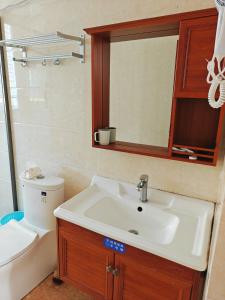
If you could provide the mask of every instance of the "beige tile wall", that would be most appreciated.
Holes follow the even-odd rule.
[[[80,64],[76,59],[65,62],[59,66],[50,65],[43,67],[38,64],[32,64],[27,68],[23,68],[18,64],[10,63],[11,77],[11,92],[14,96],[12,113],[13,119],[13,126],[16,154],[16,165],[18,174],[24,169],[26,161],[32,160],[38,163],[45,172],[56,172],[66,177],[66,198],[70,197],[89,183],[92,175],[96,173],[132,182],[136,182],[141,173],[148,173],[150,177],[150,183],[152,187],[205,199],[212,201],[217,201],[218,179],[221,169],[221,162],[216,168],[178,162],[141,156],[94,149],[91,146],[91,88],[90,39],[87,35],[86,64]],[[156,3],[152,0],[125,0],[121,1],[85,0],[65,0],[61,1],[51,0],[41,0],[37,1],[27,1],[27,5],[1,11],[6,37],[18,37],[52,32],[59,30],[67,33],[80,34],[83,28],[105,24],[205,8],[213,7],[213,1],[190,1],[166,0]],[[44,52],[44,48],[38,48],[37,53]],[[83,181],[79,180],[82,175]]]
[[[219,184],[222,172],[222,158],[216,167],[210,167],[122,153],[95,149],[91,148],[91,75],[90,52],[90,39],[87,35],[86,64],[80,64],[76,59],[64,62],[61,66],[49,65],[45,67],[38,64],[31,64],[28,68],[23,68],[18,64],[10,63],[11,81],[10,89],[13,96],[12,107],[13,129],[17,175],[23,170],[27,161],[35,161],[47,173],[59,174],[65,178],[66,199],[77,193],[88,185],[93,174],[98,174],[136,183],[140,174],[145,173],[149,174],[152,187],[216,202],[218,198]],[[206,8],[214,6],[214,0],[165,0],[161,1],[149,0],[60,0],[31,0],[16,8],[1,11],[4,29],[7,37],[17,37],[49,33],[59,30],[68,33],[79,35],[83,28],[112,23],[181,12]],[[212,267],[214,276],[210,285],[210,295],[216,288],[221,298],[211,297],[212,300],[220,300],[225,299],[225,291],[220,290],[224,287],[217,288],[220,282],[216,278],[222,278],[222,261]],[[217,246],[220,255],[215,257],[223,259],[222,242],[222,237]],[[36,49],[36,53],[44,53],[45,49]],[[11,1],[5,1],[6,6]],[[225,225],[223,221],[222,223],[224,229]],[[224,233],[225,229],[220,230]]]
[[[209,288],[209,293],[207,299],[208,300],[224,300],[225,298],[224,276],[224,271],[225,265],[224,267],[225,254],[224,256],[225,242],[224,233],[225,229],[224,214],[223,215],[223,221],[221,229],[219,233],[219,237],[216,249],[216,254],[213,267],[213,269],[210,279],[211,277]]]

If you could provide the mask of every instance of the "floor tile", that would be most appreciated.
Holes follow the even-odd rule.
[[[51,275],[45,279],[40,285],[33,290],[28,295],[23,298],[23,300],[76,300],[93,300],[93,298],[87,295],[76,289],[72,286],[65,283],[64,283],[60,285],[55,285],[52,281],[52,275]]]

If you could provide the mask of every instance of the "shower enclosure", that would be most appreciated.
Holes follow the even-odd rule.
[[[10,117],[10,110],[8,93],[6,75],[4,61],[4,54],[3,49],[4,48],[0,47],[0,218],[4,215],[8,213],[18,209],[17,204],[16,184],[13,153],[12,138],[11,126]]]

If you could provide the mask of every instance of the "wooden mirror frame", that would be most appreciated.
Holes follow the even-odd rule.
[[[157,157],[211,165],[215,165],[217,160],[219,143],[221,138],[222,126],[225,105],[222,109],[213,112],[209,110],[206,103],[207,97],[207,87],[195,89],[185,90],[185,82],[187,75],[181,74],[187,60],[187,53],[178,55],[179,51],[186,51],[184,46],[187,42],[181,34],[181,24],[186,21],[198,19],[201,23],[204,18],[213,18],[210,29],[216,30],[217,12],[215,8],[146,19],[115,24],[84,29],[91,37],[92,85],[92,147],[125,152]],[[132,143],[120,141],[104,146],[99,144],[94,141],[94,132],[100,128],[109,127],[110,76],[110,43],[165,36],[171,35],[179,35],[175,74],[174,89],[172,102],[170,132],[169,136],[168,147],[162,147]],[[193,120],[193,115],[197,113],[203,115],[204,121],[208,118],[213,125],[213,130],[211,134],[211,144],[207,141],[201,140],[198,147],[198,139],[197,134],[201,126],[202,118],[197,123],[197,131],[191,131],[195,137],[190,136],[190,133],[187,134],[188,145],[178,143],[175,141],[181,141],[182,129],[181,119],[183,118],[184,111],[188,111],[185,106],[185,100],[189,99],[193,101],[187,103],[191,110],[189,117]],[[172,150],[172,146],[180,146],[185,147],[198,152],[193,156],[197,156],[198,160],[190,160],[190,154],[180,154]],[[211,46],[211,54],[214,42],[210,40]],[[184,31],[187,37],[190,33]],[[182,102],[177,101],[182,98]],[[176,112],[181,114],[176,116]],[[207,136],[207,132],[202,134]],[[190,45],[186,44],[186,48]],[[207,74],[207,69],[204,73]],[[203,99],[205,101],[198,101]]]

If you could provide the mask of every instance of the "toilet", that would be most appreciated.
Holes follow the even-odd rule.
[[[54,209],[64,201],[64,179],[57,177],[49,177],[30,179],[20,178],[22,185],[22,191],[24,210],[24,219],[19,222],[13,220],[0,227],[0,300],[18,300],[22,298],[41,282],[45,278],[54,271],[57,265],[56,219],[53,214]]]

